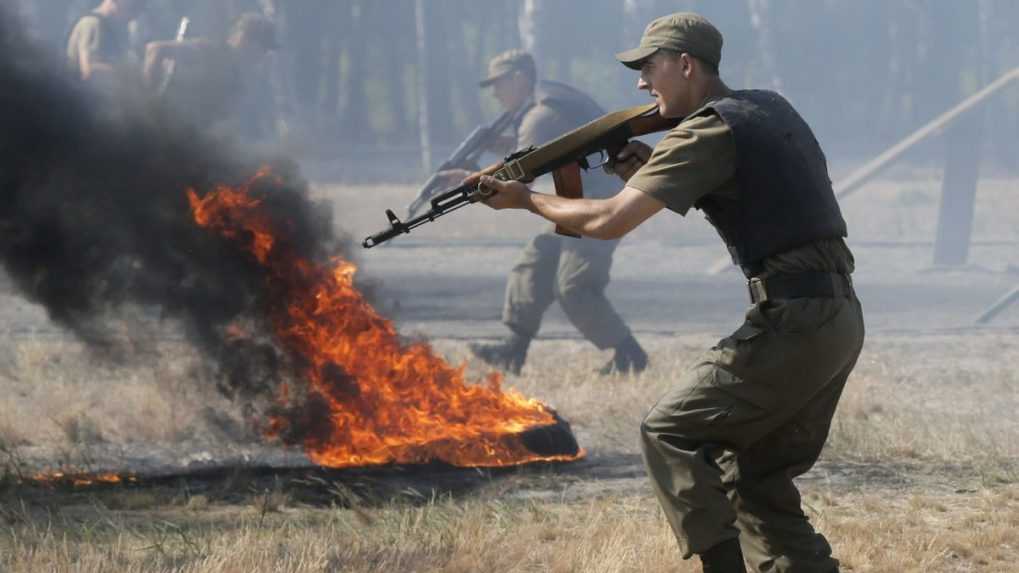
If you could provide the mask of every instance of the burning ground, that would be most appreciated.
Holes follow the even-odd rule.
[[[398,463],[425,463],[436,460],[459,466],[502,466],[527,462],[575,459],[580,452],[566,430],[566,445],[543,453],[525,443],[528,430],[563,424],[546,406],[512,391],[502,392],[500,375],[491,373],[483,385],[467,385],[463,366],[454,368],[423,342],[404,344],[399,338],[392,322],[377,314],[353,284],[355,266],[340,256],[323,265],[304,258],[288,243],[280,224],[250,188],[264,181],[276,182],[270,172],[262,172],[242,187],[219,187],[202,198],[192,189],[188,197],[196,223],[234,241],[240,241],[266,272],[261,279],[274,302],[267,307],[273,338],[293,364],[293,382],[281,386],[278,393],[283,405],[273,416],[270,431],[290,443],[301,443],[312,460],[327,467],[343,467]],[[292,407],[294,393],[302,395]]]
[[[391,323],[376,312],[354,284],[355,265],[332,233],[329,211],[307,199],[307,186],[288,163],[276,160],[254,169],[260,163],[173,121],[154,105],[127,94],[108,101],[70,82],[54,63],[18,37],[7,20],[0,23],[0,79],[8,88],[0,99],[5,129],[0,138],[0,176],[5,195],[0,211],[1,259],[13,283],[26,298],[45,307],[48,317],[112,360],[131,361],[143,351],[132,347],[154,329],[177,329],[207,359],[221,392],[245,405],[252,430],[304,447],[314,462],[333,467],[438,461],[464,466],[499,466],[540,460],[571,459],[581,455],[565,424],[543,404],[501,389],[499,375],[491,374],[480,384],[468,384],[462,368],[452,367],[423,343],[404,344]],[[566,442],[557,446],[533,429],[556,426]],[[159,320],[126,320],[132,307]]]

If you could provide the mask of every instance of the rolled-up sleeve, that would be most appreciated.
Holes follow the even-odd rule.
[[[638,170],[627,182],[627,186],[637,189],[663,202],[671,210],[684,215],[700,198],[732,181],[735,171],[736,152],[735,145],[730,128],[715,113],[693,117],[684,121],[668,132],[655,147],[649,161]]]

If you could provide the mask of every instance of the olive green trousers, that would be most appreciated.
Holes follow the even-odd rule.
[[[503,323],[520,335],[533,337],[538,333],[543,315],[552,303],[558,301],[566,316],[582,335],[600,349],[614,348],[630,335],[630,330],[604,294],[609,281],[612,256],[619,241],[605,241],[587,238],[579,239],[560,236],[553,233],[542,233],[529,242],[514,265],[508,281],[503,312]]]
[[[767,302],[750,308],[743,326],[722,340],[681,377],[677,385],[654,405],[640,427],[644,460],[656,494],[679,543],[684,558],[704,552],[718,543],[738,536],[746,561],[755,571],[832,573],[839,567],[825,538],[815,531],[801,507],[801,497],[792,479],[806,472],[819,457],[843,388],[863,346],[864,328],[861,306],[856,298],[800,299]]]

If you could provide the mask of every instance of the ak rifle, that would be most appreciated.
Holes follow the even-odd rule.
[[[538,147],[533,146],[513,153],[500,162],[483,169],[482,174],[491,175],[501,180],[514,180],[527,183],[544,174],[552,173],[557,195],[569,198],[584,197],[580,170],[599,167],[617,155],[631,138],[669,129],[677,125],[681,119],[662,118],[655,103],[612,112]],[[389,222],[389,228],[364,239],[361,245],[365,248],[374,247],[456,210],[490,197],[494,191],[480,186],[462,185],[431,198],[429,211],[403,222],[389,208],[385,212]],[[576,233],[557,225],[556,232],[562,235],[577,237]],[[587,158],[597,155],[602,158],[602,162],[592,167]]]

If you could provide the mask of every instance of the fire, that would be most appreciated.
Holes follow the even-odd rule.
[[[354,286],[355,265],[339,257],[323,265],[294,255],[277,223],[250,187],[256,183],[272,183],[272,175],[263,169],[248,183],[234,187],[218,186],[201,198],[193,188],[187,193],[195,223],[239,243],[264,267],[269,292],[283,294],[269,317],[276,342],[300,364],[300,379],[306,383],[307,415],[316,431],[302,439],[306,453],[315,463],[333,468],[393,463],[423,463],[436,460],[459,466],[495,467],[529,462],[575,459],[585,455],[541,456],[526,448],[520,437],[527,430],[558,423],[552,411],[544,404],[501,387],[501,376],[494,372],[478,383],[467,383],[464,364],[456,368],[437,355],[427,343],[402,343],[392,322],[379,314]],[[294,422],[291,416],[275,416],[270,423],[270,435],[285,435]],[[283,387],[278,398],[286,403],[294,390]]]
[[[115,473],[96,473],[73,470],[60,470],[54,471],[38,472],[28,480],[39,485],[83,487],[97,485],[111,485],[137,481],[136,476],[129,474],[122,475]]]

